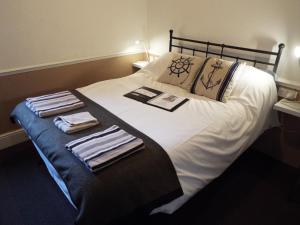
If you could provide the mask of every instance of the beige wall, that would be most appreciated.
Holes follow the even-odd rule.
[[[0,126],[0,133],[14,129],[8,121],[8,115],[14,104],[30,95],[41,94],[49,91],[82,86],[96,81],[129,74],[131,69],[131,62],[141,56],[133,58],[129,56],[53,68],[5,76],[6,72],[13,71],[23,68],[33,68],[39,65],[50,65],[54,63],[99,57],[142,50],[142,47],[134,44],[135,40],[148,38],[151,49],[154,53],[162,53],[167,51],[168,45],[168,30],[173,27],[176,35],[180,35],[207,40],[256,48],[263,48],[277,50],[276,43],[283,42],[287,44],[279,69],[280,77],[300,82],[299,62],[293,55],[293,50],[296,45],[300,45],[300,33],[299,18],[300,0],[294,0],[222,0],[166,0],[162,1],[156,0],[81,0],[49,1],[29,0],[25,1],[7,0],[1,0],[0,15]]]
[[[143,54],[128,55],[128,53],[135,53],[143,51],[143,47],[135,44],[135,41],[145,39],[146,35],[147,15],[147,0],[66,0],[62,1],[58,0],[45,1],[35,0],[18,1],[14,0],[1,0],[0,9],[0,134],[16,129],[17,127],[9,122],[9,114],[14,106],[28,96],[32,96],[58,90],[72,89],[102,80],[128,75],[132,73],[132,62],[144,58]],[[76,62],[87,59],[88,62],[53,67],[54,64],[63,64],[67,62]],[[103,58],[100,60],[88,61],[92,58]],[[119,57],[111,57],[114,55],[124,55]],[[48,69],[41,69],[44,65]]]
[[[8,70],[14,70],[18,68],[31,67],[42,64],[50,64],[65,61],[113,55],[121,53],[135,52],[142,49],[141,46],[135,46],[135,40],[140,39],[145,39],[146,21],[146,0],[53,0],[49,1],[33,0],[1,0],[0,7],[0,74]]]
[[[136,61],[144,59],[144,54],[135,54],[131,55],[117,57],[82,63],[34,71],[6,76],[0,76],[0,134],[19,128],[10,122],[9,115],[16,104],[22,101],[27,97],[34,96],[60,90],[72,89],[84,86],[98,81],[126,76],[133,73],[132,63]]]
[[[277,44],[281,42],[286,44],[282,60],[280,64],[278,73],[280,77],[300,84],[300,63],[294,56],[294,49],[298,44],[300,47],[300,19],[299,15],[300,5],[300,0],[194,0],[187,0],[183,1],[177,0],[148,0],[148,34],[151,51],[155,53],[162,53],[167,51],[168,43],[168,29],[173,28],[176,35],[181,35],[193,38],[225,43],[247,47],[260,48],[264,49],[277,51]]]

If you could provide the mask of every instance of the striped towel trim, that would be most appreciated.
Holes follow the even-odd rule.
[[[132,135],[121,129],[118,126],[114,125],[101,132],[98,132],[88,136],[78,139],[66,144],[66,148],[70,151],[83,162],[93,171],[96,169],[103,168],[104,164],[109,165],[113,162],[120,160],[119,157],[123,158],[124,157],[143,148],[144,144],[142,140]]]
[[[54,93],[52,94],[44,95],[36,97],[31,97],[26,99],[26,101],[30,102],[30,103],[46,100],[55,98],[64,96],[69,95],[72,93],[69,91],[63,91],[61,92]]]
[[[81,103],[81,101],[79,100],[74,100],[70,101],[70,102],[66,104],[66,102],[63,102],[59,104],[54,104],[51,106],[50,104],[47,108],[39,109],[36,111],[42,112],[46,111],[59,109],[65,107],[75,105],[79,103]]]
[[[37,115],[40,117],[44,117],[53,115],[73,110],[84,106],[84,103],[81,101],[69,91],[62,91],[64,92],[60,92],[52,94],[41,96],[29,98],[26,99],[26,106],[31,110]]]
[[[136,139],[135,141],[130,143],[127,145],[122,146],[122,149],[118,149],[113,151],[110,151],[100,156],[85,163],[91,171],[95,172],[106,167],[115,163],[122,159],[131,155],[145,148],[143,141],[140,139]]]
[[[118,132],[114,134],[111,134],[101,138],[100,139],[106,139],[100,141],[97,139],[95,139],[89,142],[89,144],[77,146],[76,149],[73,149],[73,152],[78,155],[86,161],[87,161],[96,157],[104,153],[115,149],[132,141],[136,139],[137,138],[133,136],[128,134],[121,130],[121,131]],[[98,145],[101,143],[101,146]]]
[[[39,111],[51,109],[57,107],[64,106],[62,105],[69,104],[79,102],[80,100],[73,95],[67,95],[69,96],[60,97],[53,99],[45,100],[34,103],[30,103],[30,105],[32,108],[33,109],[39,110]]]
[[[95,138],[100,137],[106,134],[106,133],[115,132],[116,129],[120,130],[120,128],[116,125],[114,125],[101,132],[99,132],[89,135],[79,139],[77,139],[66,144],[65,146],[68,150],[72,151],[72,147],[73,148],[76,146],[81,144],[82,143],[86,142]]]

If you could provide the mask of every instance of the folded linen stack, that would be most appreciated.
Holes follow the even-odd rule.
[[[77,109],[84,106],[84,103],[81,101],[69,91],[61,91],[63,92],[59,92],[51,94],[35,97],[27,98],[26,101],[26,106],[31,110],[37,115],[40,117],[45,117]]]
[[[99,124],[98,120],[94,117],[88,112],[80,112],[82,113],[78,113],[64,116],[58,116],[53,119],[54,123],[59,129],[68,134],[69,134],[82,130],[95,126]]]
[[[70,142],[66,144],[66,148],[70,151],[83,162],[93,172],[94,172],[110,165],[138,151],[143,149],[144,145],[143,140],[132,135],[121,129],[116,125],[114,125],[103,131],[92,134],[76,140]]]

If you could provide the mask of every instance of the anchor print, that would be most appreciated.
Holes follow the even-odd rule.
[[[220,65],[222,65],[222,61],[218,60],[216,60],[218,61],[214,64],[210,66],[214,69],[208,74],[208,80],[206,82],[204,81],[205,77],[203,76],[201,77],[201,81],[203,85],[206,89],[211,89],[220,84],[220,83],[222,79],[220,79],[214,83],[213,84],[212,78],[213,80],[214,73],[220,69],[222,69],[224,68]]]

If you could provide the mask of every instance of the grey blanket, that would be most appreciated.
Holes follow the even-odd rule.
[[[10,115],[12,119],[20,122],[22,126],[52,164],[64,181],[68,189],[72,199],[78,209],[78,213],[76,224],[81,224],[90,225],[97,224],[106,225],[141,211],[148,213],[153,209],[174,199],[182,195],[182,190],[174,168],[168,156],[161,146],[145,135],[129,125],[102,107],[98,105],[76,91],[71,92],[85,103],[85,107],[71,112],[74,113],[88,111],[100,121],[99,125],[75,134],[67,135],[56,128],[53,122],[54,117],[44,118],[39,118],[30,110],[25,106],[25,102],[18,104]],[[65,149],[65,144],[71,141],[105,129],[114,124],[131,134],[143,140],[145,145],[145,149],[125,158],[110,166],[96,173],[90,172],[72,153]]]

